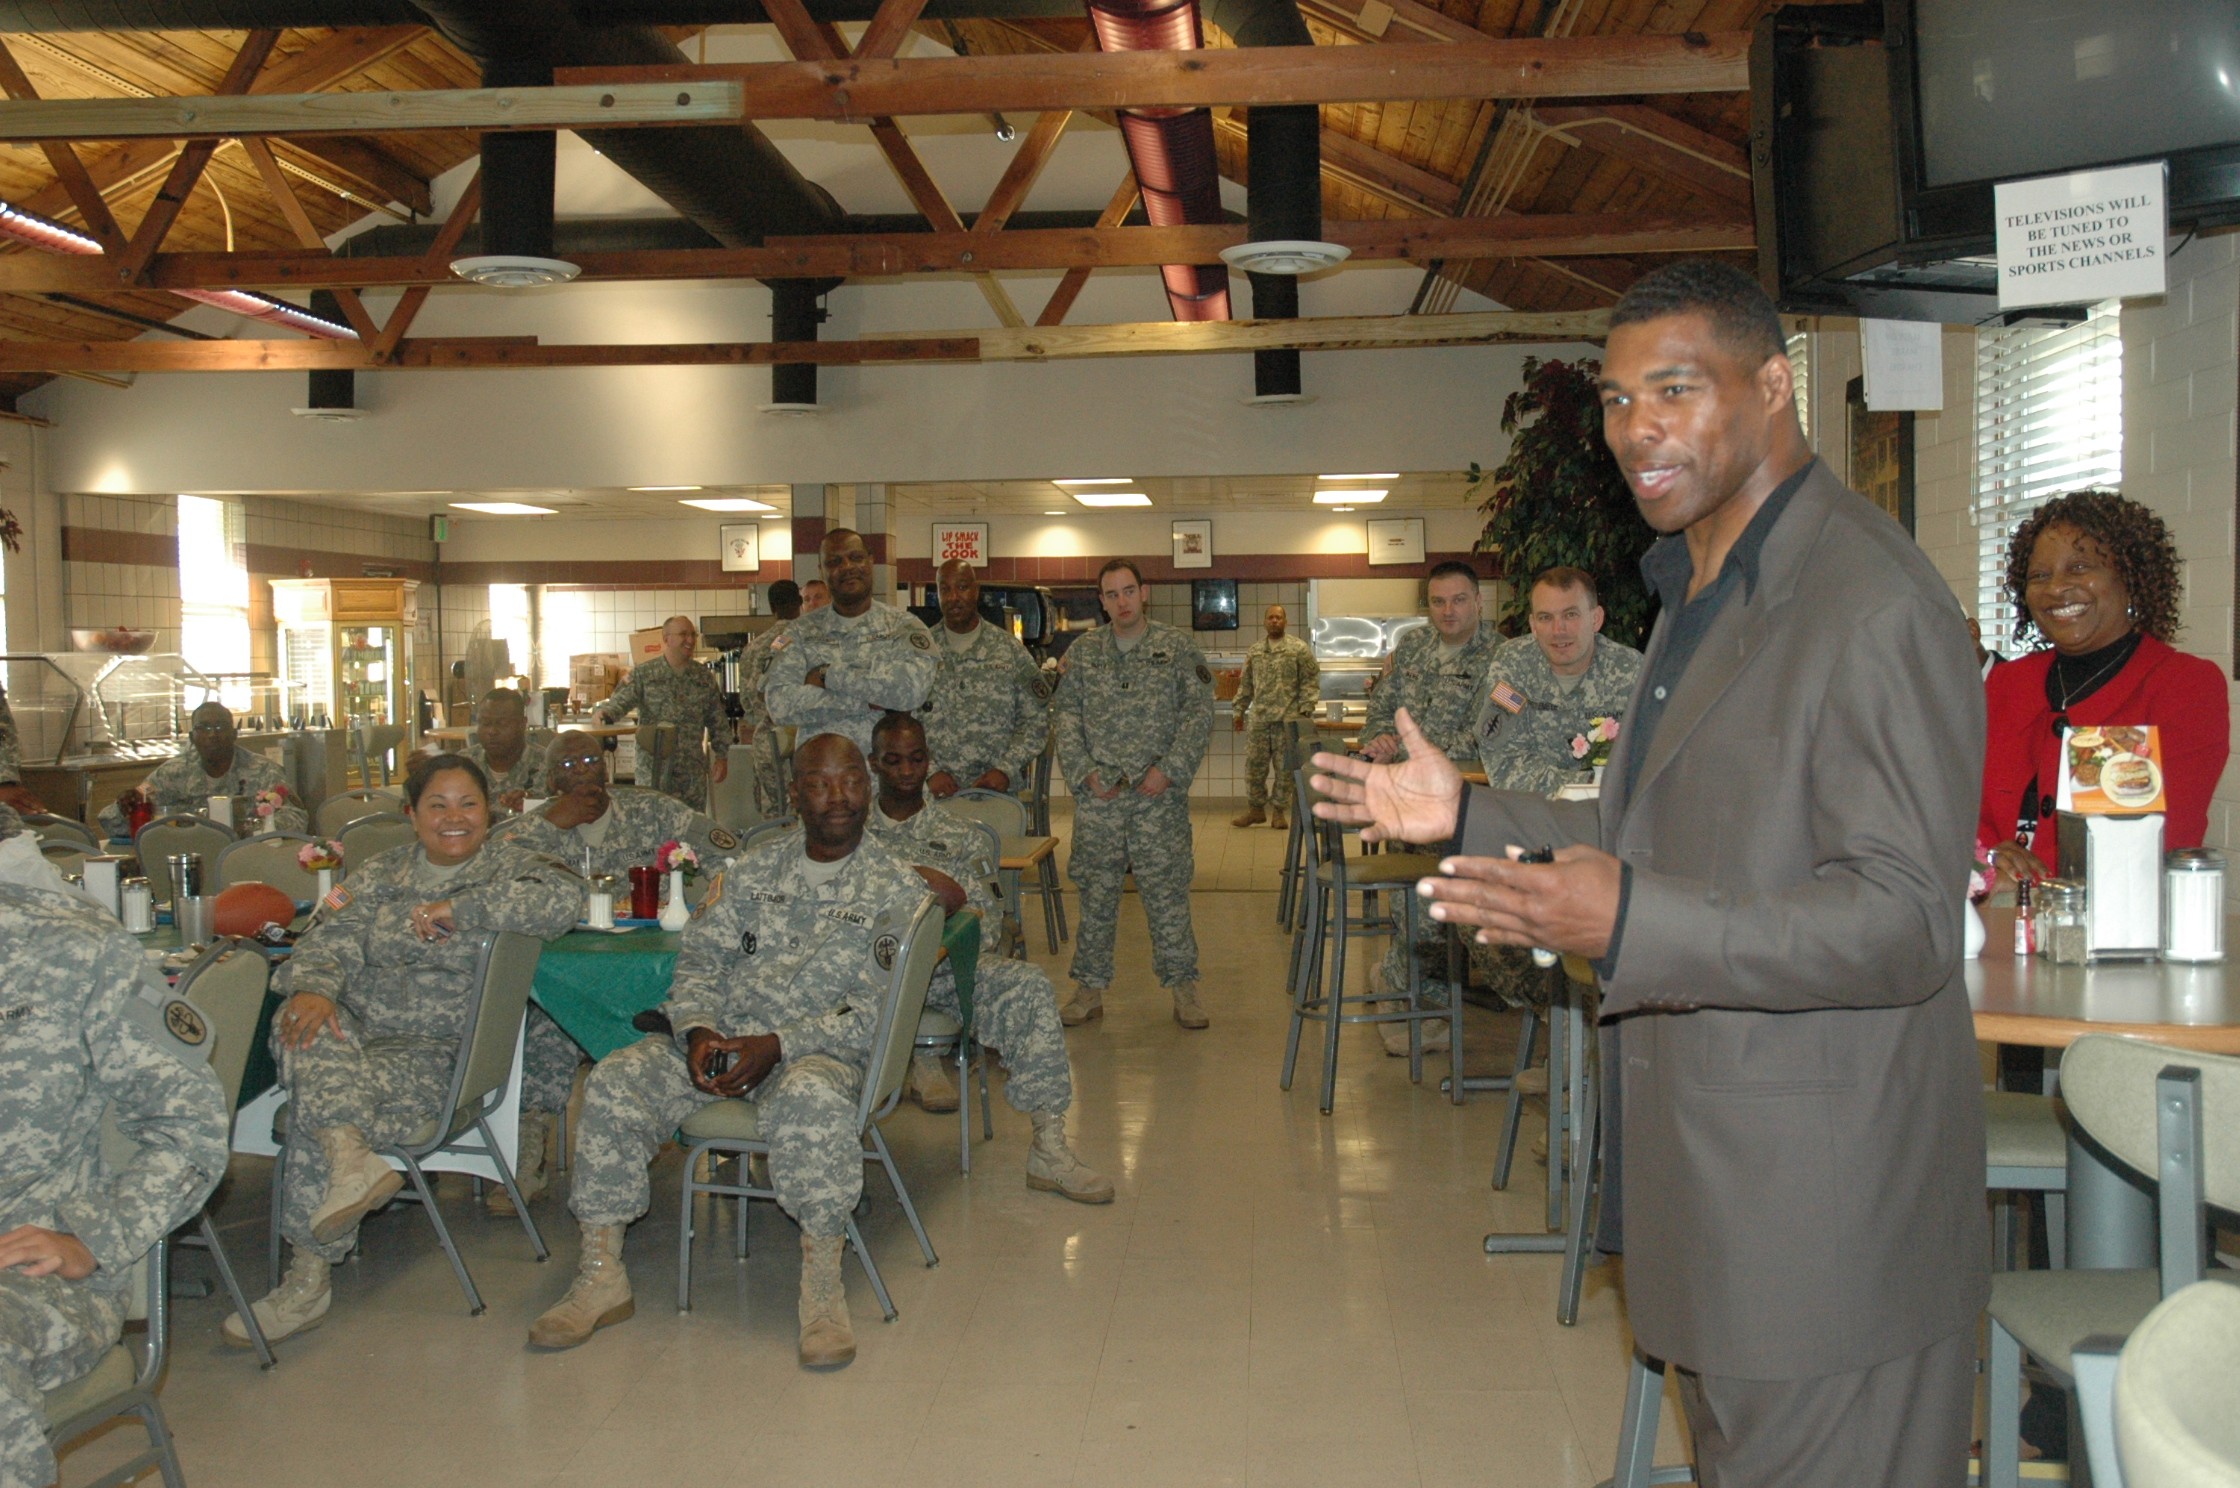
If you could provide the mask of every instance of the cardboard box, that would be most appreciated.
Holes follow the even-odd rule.
[[[663,628],[658,627],[635,631],[631,634],[629,660],[633,665],[658,658],[663,654]]]
[[[585,653],[570,656],[569,707],[575,711],[587,709],[608,698],[629,674],[631,664],[626,656],[616,653]]]

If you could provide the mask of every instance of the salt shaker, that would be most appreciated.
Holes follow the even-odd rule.
[[[2205,848],[2173,851],[2166,855],[2162,953],[2166,960],[2177,962],[2215,962],[2224,960],[2224,861],[2221,853]]]

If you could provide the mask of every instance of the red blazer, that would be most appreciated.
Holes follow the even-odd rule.
[[[2153,725],[2160,728],[2168,808],[2165,827],[2165,849],[2198,847],[2206,835],[2208,807],[2229,755],[2230,710],[2225,679],[2217,663],[2181,652],[2148,635],[2122,669],[2097,691],[2068,710],[2071,725]],[[2055,652],[2048,648],[1997,666],[1986,680],[1987,708],[1986,755],[1977,839],[1980,845],[2011,841],[2033,779],[2041,796],[2055,794],[2060,747],[2051,727],[2055,712],[2046,698],[2046,680]],[[2054,823],[2047,820],[2030,846],[2051,869],[2057,859]]]

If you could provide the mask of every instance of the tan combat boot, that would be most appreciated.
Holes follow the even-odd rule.
[[[1076,981],[1071,997],[1060,1009],[1061,1023],[1069,1027],[1079,1026],[1103,1016],[1102,988],[1090,988]]]
[[[1269,824],[1274,830],[1288,830],[1289,823],[1286,811],[1281,805],[1271,805],[1269,819]]]
[[[803,1232],[798,1354],[800,1364],[807,1368],[836,1368],[850,1363],[855,1358],[855,1345],[840,1268],[845,1236],[815,1237]]]
[[[325,1319],[331,1304],[330,1263],[308,1249],[291,1246],[290,1263],[280,1285],[250,1307],[268,1345],[317,1327]],[[228,1315],[221,1324],[221,1337],[228,1346],[245,1349],[254,1345],[239,1315]]]
[[[1031,1117],[1035,1133],[1026,1164],[1026,1185],[1033,1190],[1055,1192],[1068,1199],[1085,1204],[1112,1203],[1116,1191],[1110,1179],[1086,1166],[1071,1149],[1066,1137],[1064,1117],[1062,1112],[1036,1112]]]
[[[1232,827],[1243,828],[1261,824],[1268,818],[1262,808],[1254,807],[1231,819]]]
[[[315,1134],[329,1165],[329,1177],[325,1198],[311,1217],[311,1235],[316,1242],[327,1245],[350,1234],[365,1216],[387,1203],[402,1187],[405,1178],[372,1151],[361,1131],[353,1125],[330,1127]]]
[[[1174,1018],[1184,1029],[1201,1030],[1209,1027],[1209,1020],[1198,999],[1198,983],[1194,980],[1177,983],[1170,989],[1174,1003]]]
[[[550,1112],[524,1112],[521,1117],[514,1177],[525,1201],[533,1202],[547,1191],[549,1183],[548,1152],[552,1141],[554,1118]],[[515,1211],[510,1194],[502,1183],[491,1182],[484,1190],[485,1211],[494,1216],[512,1217]]]
[[[948,1075],[945,1060],[931,1052],[917,1052],[913,1054],[909,1077],[910,1091],[920,1106],[929,1113],[942,1114],[954,1113],[959,1107],[958,1091]]]
[[[528,1333],[529,1346],[552,1350],[573,1348],[587,1341],[598,1329],[625,1321],[634,1315],[634,1298],[622,1257],[625,1226],[583,1224],[579,1270],[561,1300],[534,1321]]]

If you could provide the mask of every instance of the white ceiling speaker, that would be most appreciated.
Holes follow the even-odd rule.
[[[459,258],[451,262],[450,270],[460,278],[482,287],[510,290],[541,288],[575,279],[580,274],[580,266],[563,260],[526,255],[492,254]]]
[[[1220,250],[1220,257],[1232,268],[1251,273],[1296,276],[1310,274],[1336,267],[1350,256],[1350,248],[1339,244],[1314,240],[1295,239],[1248,242]]]

